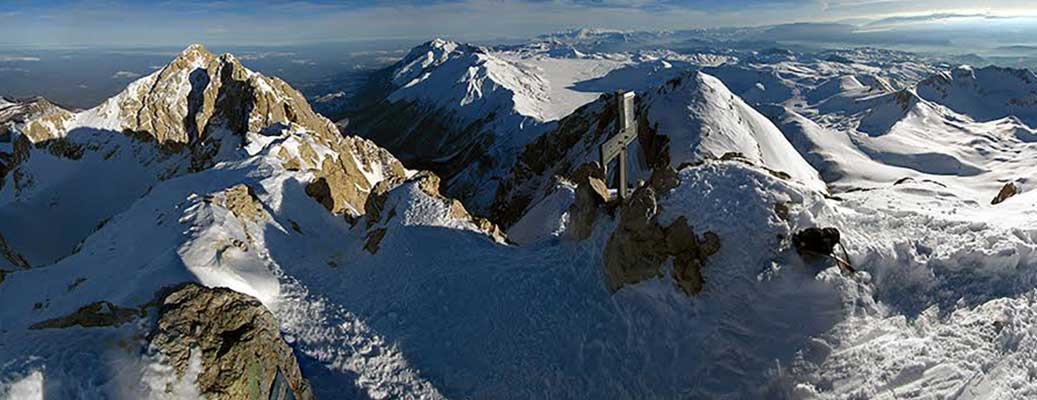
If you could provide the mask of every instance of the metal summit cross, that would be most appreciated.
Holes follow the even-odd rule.
[[[600,163],[607,176],[607,164],[618,156],[618,191],[620,201],[624,201],[628,198],[627,175],[627,147],[637,136],[637,121],[635,117],[634,92],[617,92],[618,113],[617,134],[600,145]]]

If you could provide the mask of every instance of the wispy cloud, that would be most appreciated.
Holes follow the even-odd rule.
[[[25,56],[18,56],[0,55],[0,62],[37,62],[41,60],[41,59],[37,57]]]
[[[142,74],[130,71],[117,71],[112,77],[112,79],[133,79],[138,78],[142,76]]]

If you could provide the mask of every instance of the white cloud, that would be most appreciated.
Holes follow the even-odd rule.
[[[41,59],[37,57],[23,56],[10,56],[0,55],[0,62],[37,62],[41,60]]]
[[[142,75],[138,73],[129,71],[117,71],[112,77],[112,79],[133,79],[141,77]]]
[[[237,56],[238,59],[244,61],[252,61],[269,58],[278,57],[290,57],[296,54],[293,52],[261,52],[259,53],[245,53]]]

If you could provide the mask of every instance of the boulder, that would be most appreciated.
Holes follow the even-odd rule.
[[[839,230],[833,227],[820,228],[812,227],[794,233],[792,240],[793,245],[800,255],[813,256],[828,256],[834,253],[835,246],[839,244],[840,240],[840,234]]]
[[[996,196],[991,200],[991,205],[995,205],[1000,203],[1020,193],[1021,191],[1018,185],[1014,182],[1007,182],[1002,188]]]
[[[192,282],[170,291],[156,302],[159,308],[157,325],[149,336],[150,348],[162,353],[181,377],[187,370],[192,353],[201,358],[202,370],[197,377],[197,387],[203,398],[214,400],[229,399],[270,399],[272,391],[290,390],[296,399],[314,399],[308,382],[304,379],[291,349],[281,337],[277,322],[269,311],[255,298],[224,288],[208,288]]]
[[[603,258],[608,288],[613,292],[627,285],[634,284],[663,275],[663,264],[669,259],[673,259],[672,279],[685,294],[691,296],[701,292],[704,286],[702,271],[709,257],[719,251],[720,241],[716,234],[707,231],[701,239],[687,222],[687,218],[682,216],[664,227],[658,219],[660,210],[657,199],[659,189],[667,190],[673,182],[665,177],[671,174],[664,172],[654,173],[648,185],[640,187],[623,207],[617,227],[610,237],[604,250]]]

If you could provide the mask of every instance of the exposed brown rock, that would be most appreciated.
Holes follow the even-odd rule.
[[[992,199],[991,204],[994,205],[998,204],[1020,193],[1021,191],[1018,186],[1013,182],[1007,182],[1002,188],[997,195]]]
[[[775,213],[781,220],[785,221],[789,221],[789,214],[790,210],[787,202],[776,202],[773,207]]]
[[[150,337],[150,345],[166,356],[176,372],[182,376],[186,372],[192,352],[200,352],[202,370],[197,377],[197,386],[203,397],[209,399],[268,399],[277,373],[281,374],[297,399],[312,399],[313,395],[308,383],[302,376],[291,349],[281,338],[277,323],[269,311],[255,298],[224,288],[208,288],[192,283],[171,292],[159,301],[159,320]]]
[[[0,189],[3,189],[7,175],[15,172],[16,168],[30,158],[31,153],[32,143],[27,137],[19,135],[14,138],[13,145],[13,153],[0,152]]]
[[[439,190],[441,181],[439,177],[430,171],[421,171],[403,182],[397,178],[392,178],[384,180],[375,186],[365,204],[366,219],[368,228],[377,226],[386,222],[395,216],[391,209],[386,213],[386,203],[391,195],[393,189],[404,184],[414,185],[426,195],[441,202],[446,206],[449,217],[457,220],[469,222],[496,242],[501,243],[508,243],[505,232],[490,220],[472,216],[460,201],[442,195]],[[384,235],[383,228],[378,228],[370,231],[365,248],[377,250],[378,245]]]
[[[478,229],[484,232],[492,238],[496,243],[507,243],[509,240],[505,232],[497,225],[488,219],[479,217],[474,217],[472,221]]]
[[[307,193],[333,213],[356,217],[366,210],[365,204],[372,188],[371,184],[366,175],[364,169],[370,168],[379,170],[384,180],[388,180],[392,183],[398,183],[405,178],[405,170],[401,163],[385,150],[378,147],[371,142],[359,138],[347,137],[324,143],[339,154],[337,160],[327,156],[320,164],[320,169],[314,171],[315,179],[307,187]],[[300,146],[300,152],[303,159],[298,165],[306,165],[308,157],[318,157],[308,146]],[[368,169],[367,173],[375,172]]]
[[[107,301],[99,301],[82,307],[73,313],[66,316],[56,318],[44,321],[31,325],[29,329],[37,330],[42,329],[53,329],[66,328],[74,326],[89,327],[94,327],[117,326],[135,320],[141,316],[140,312],[136,309],[118,307]]]
[[[676,170],[668,166],[662,166],[653,169],[652,174],[649,179],[648,184],[655,189],[656,193],[660,194],[664,194],[680,185],[680,181]]]
[[[306,185],[305,189],[305,193],[323,206],[330,212],[334,213],[336,209],[334,199],[332,195],[330,186],[328,183],[326,178],[320,177]]]
[[[382,218],[381,213],[390,190],[403,182],[404,180],[397,178],[383,180],[377,183],[370,193],[365,203],[365,214],[369,225],[376,223]]]
[[[386,178],[401,178],[405,177],[405,169],[402,163],[397,159],[387,150],[381,147],[369,140],[353,136],[346,136],[344,139],[344,147],[348,149],[350,154],[356,157],[361,167],[368,165],[378,165]]]
[[[478,228],[489,236],[495,241],[499,243],[506,243],[507,239],[506,235],[498,226],[488,219],[474,217],[468,212],[460,201],[443,196],[439,190],[441,182],[438,176],[429,171],[422,171],[410,179],[416,181],[418,186],[423,192],[431,197],[438,199],[444,202],[450,203],[450,216],[455,219],[472,222]]]
[[[117,121],[119,130],[139,140],[156,142],[162,150],[172,152],[190,151],[190,170],[201,170],[211,166],[221,147],[243,145],[246,132],[265,132],[276,134],[304,129],[309,135],[295,137],[298,147],[294,154],[282,147],[277,153],[286,169],[312,171],[314,178],[307,192],[320,197],[316,199],[331,212],[356,217],[362,210],[372,183],[367,178],[377,171],[383,176],[404,177],[404,166],[386,151],[368,140],[341,136],[335,124],[313,111],[303,95],[278,78],[265,76],[248,70],[231,54],[216,56],[200,45],[191,45],[164,68],[129,85],[124,91],[95,110],[104,117]],[[25,133],[33,143],[41,143],[65,137],[72,114],[63,112],[35,119],[26,124]],[[71,158],[82,156],[82,150],[69,142],[50,144],[51,152]],[[10,171],[15,163],[0,160],[1,169]]]
[[[219,204],[230,211],[235,217],[244,222],[255,222],[261,220],[266,214],[262,204],[249,187],[243,184],[239,184],[223,191],[219,200]]]
[[[570,221],[566,233],[570,239],[582,240],[587,238],[591,235],[600,207],[607,204],[610,199],[608,189],[603,180],[604,172],[598,163],[589,163],[578,169],[576,175],[577,188],[575,192],[575,200],[569,210]]]
[[[344,156],[335,161],[330,158],[324,159],[320,170],[317,174],[318,178],[309,185],[320,185],[313,188],[312,196],[334,214],[342,214],[348,212],[358,212],[363,209],[370,186],[366,178],[348,156]],[[307,186],[307,194],[311,193],[310,186]]]
[[[709,231],[700,239],[683,216],[667,226],[662,226],[658,220],[660,212],[657,201],[657,187],[664,190],[671,182],[662,175],[656,179],[651,179],[652,184],[640,187],[622,208],[619,223],[606,245],[603,257],[608,286],[611,291],[615,291],[626,285],[661,276],[666,259],[673,258],[673,278],[679,287],[689,296],[701,292],[704,282],[702,271],[708,257],[718,251],[720,244],[719,237]]]

